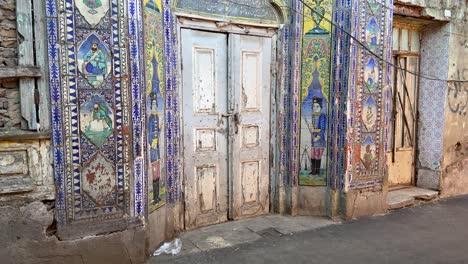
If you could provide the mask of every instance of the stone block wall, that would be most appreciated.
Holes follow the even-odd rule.
[[[17,80],[0,80],[0,129],[5,128],[20,128],[21,124],[20,102],[19,98],[20,98]]]
[[[16,19],[16,0],[0,0],[0,67],[10,67],[17,66],[17,42]],[[0,79],[0,129],[19,128],[21,127],[21,123],[19,84],[17,79]]]

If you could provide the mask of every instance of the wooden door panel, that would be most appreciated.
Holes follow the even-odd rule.
[[[395,110],[395,119],[390,129],[389,140],[389,150],[387,154],[388,180],[390,186],[405,185],[409,185],[414,184],[415,164],[415,141],[417,118],[416,114],[418,86],[417,76],[411,74],[407,74],[405,70],[412,72],[418,72],[419,64],[417,56],[397,56],[393,58],[394,64],[398,65],[401,69],[394,68],[391,76],[393,81],[392,92],[393,99],[392,102],[392,110]]]
[[[185,223],[186,229],[227,221],[227,211],[228,205],[227,194],[227,122],[223,122],[221,115],[227,112],[227,35],[186,29],[182,29],[181,39],[182,55],[183,111],[184,167]]]
[[[269,209],[269,153],[270,91],[271,75],[270,71],[271,57],[271,38],[239,35],[230,35],[231,51],[231,82],[232,96],[231,103],[232,111],[239,114],[237,122],[233,122],[231,127],[232,141],[232,218],[236,219],[268,213]]]

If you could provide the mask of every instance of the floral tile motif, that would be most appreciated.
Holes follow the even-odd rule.
[[[89,24],[93,27],[97,25],[106,14],[109,8],[109,1],[107,0],[76,0],[75,3],[76,8],[80,11],[81,14]]]
[[[418,158],[421,168],[428,168],[432,170],[440,170],[440,165],[442,160],[443,146],[443,137],[444,115],[446,107],[445,100],[434,100],[434,98],[446,98],[446,94],[447,86],[445,82],[421,78],[420,82],[418,103],[419,107],[418,142],[419,153]],[[449,31],[448,26],[443,26],[422,32],[420,73],[427,76],[448,76],[448,59],[449,55],[448,44],[449,36],[443,31]]]
[[[92,199],[96,205],[101,207],[106,206],[114,205],[116,200],[116,195],[114,190],[116,186],[115,172],[113,164],[106,160],[100,153],[94,155],[90,160],[85,166],[82,172],[83,191],[87,193]]]

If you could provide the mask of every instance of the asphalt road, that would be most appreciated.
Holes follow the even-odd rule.
[[[234,247],[214,250],[176,257],[170,257],[165,260],[157,259],[152,259],[147,263],[221,263],[225,264],[254,263],[341,263],[442,263],[468,263],[468,196],[444,201],[438,201],[420,206],[402,209],[395,211],[383,216],[368,217],[322,228],[291,235],[267,235],[263,238],[254,242]]]

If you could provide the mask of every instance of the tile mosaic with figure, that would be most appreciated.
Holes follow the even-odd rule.
[[[121,51],[125,52],[125,49],[112,48],[120,45],[127,29],[117,21],[126,21],[126,10],[122,7],[128,1],[120,0],[82,0],[70,1],[60,0],[47,3],[52,7],[63,7],[64,12],[57,13],[56,20],[51,19],[48,34],[50,42],[49,50],[54,52],[54,46],[61,45],[60,55],[56,58],[54,53],[49,52],[49,58],[54,58],[53,62],[57,62],[59,68],[67,72],[60,76],[62,86],[57,87],[51,77],[51,94],[55,95],[53,103],[57,106],[54,111],[54,118],[63,120],[62,125],[54,125],[53,134],[55,139],[65,138],[58,153],[67,153],[66,159],[63,159],[67,169],[62,169],[60,159],[55,160],[57,172],[63,178],[57,181],[65,183],[57,187],[58,197],[57,201],[58,215],[61,223],[71,221],[94,221],[98,222],[118,218],[130,213],[130,178],[129,171],[131,157],[124,153],[131,153],[128,145],[123,142],[132,140],[123,128],[130,127],[129,120],[138,123],[138,117],[132,118],[129,106],[129,86],[120,77],[126,75],[127,63],[126,55],[122,56]],[[58,21],[65,26],[53,27]],[[66,219],[64,215],[65,209],[67,213]],[[58,38],[61,42],[56,44]]]
[[[92,87],[99,88],[104,82],[111,71],[111,58],[110,53],[106,46],[102,42],[99,37],[92,33],[79,45],[78,51],[78,62],[79,70],[84,77],[89,83]]]
[[[165,111],[164,66],[164,54],[162,18],[161,12],[162,10],[162,4],[160,0],[143,0],[144,26],[145,62],[147,105],[147,121],[149,157],[149,188],[148,192],[149,204],[149,212],[155,210],[165,204],[166,197],[165,168],[163,165],[165,153],[165,119],[164,115]]]
[[[384,36],[385,28],[385,20],[387,11],[384,7],[386,2],[385,0],[373,0],[359,6],[359,12],[363,14],[358,21],[359,41],[365,44],[367,51],[360,51],[357,55],[357,61],[358,65],[356,73],[358,77],[356,84],[357,85],[356,106],[350,114],[356,118],[357,122],[354,123],[353,131],[356,137],[350,139],[350,145],[357,146],[351,155],[353,162],[350,168],[349,178],[351,189],[355,186],[369,186],[381,183],[384,172],[384,150],[385,146],[381,144],[382,134],[382,126],[389,123],[383,124],[382,119],[383,83],[382,75],[384,71],[383,61],[374,55],[385,57],[384,47],[386,37]]]
[[[82,131],[87,138],[94,144],[98,147],[102,145],[113,132],[114,126],[114,118],[112,109],[108,106],[106,102],[98,95],[94,95],[90,100],[81,107],[80,112],[80,126]]]
[[[313,9],[304,8],[304,14],[302,53],[301,111],[300,148],[300,158],[299,185],[325,185],[327,180],[327,156],[329,99],[331,68],[331,29],[329,24],[324,17],[331,19],[333,0],[309,0],[308,3]]]

